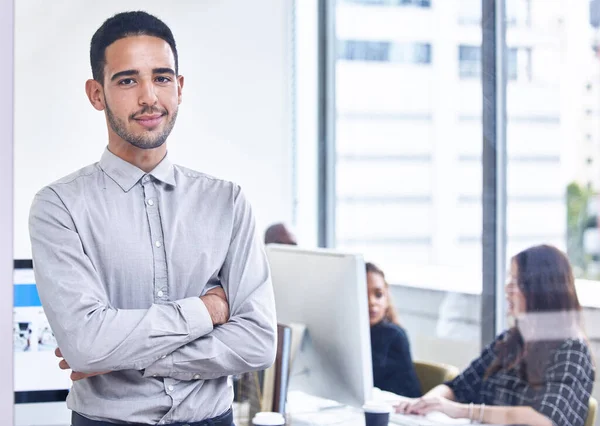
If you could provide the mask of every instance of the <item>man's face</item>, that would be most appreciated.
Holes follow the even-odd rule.
[[[165,142],[175,124],[183,83],[183,77],[175,75],[175,62],[173,53],[169,45],[162,39],[151,36],[131,36],[118,40],[106,48],[105,54],[106,60],[103,86],[104,106],[109,127],[109,140],[120,139],[138,148],[145,149],[157,148]]]

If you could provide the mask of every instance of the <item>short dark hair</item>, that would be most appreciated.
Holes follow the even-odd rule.
[[[172,33],[169,27],[162,21],[154,16],[142,11],[131,11],[117,14],[106,20],[93,36],[91,40],[90,51],[90,59],[93,78],[103,85],[106,48],[116,41],[129,36],[145,35],[157,37],[167,42],[173,51],[175,62],[175,71],[178,75],[178,55],[175,41]]]

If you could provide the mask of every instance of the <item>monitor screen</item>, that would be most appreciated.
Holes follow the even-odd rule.
[[[31,259],[14,260],[14,309],[13,332],[15,403],[64,401],[71,385],[69,376],[70,371],[61,370],[58,366],[59,359],[55,356],[54,351],[57,345],[54,335],[48,323],[37,292]]]

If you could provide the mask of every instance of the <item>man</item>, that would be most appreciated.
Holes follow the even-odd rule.
[[[285,224],[281,223],[277,223],[268,227],[265,232],[264,239],[264,244],[278,244],[293,245],[297,245],[297,241],[295,235],[287,228]]]
[[[257,237],[252,209],[238,186],[170,163],[165,142],[174,126],[185,80],[178,72],[178,55],[172,32],[162,21],[144,12],[120,13],[104,22],[92,38],[90,55],[93,79],[86,81],[86,93],[93,107],[105,113],[109,144],[100,161],[43,188],[35,197],[30,213],[30,230],[36,278],[41,300],[58,343],[61,368],[72,369],[73,387],[66,402],[73,413],[72,426],[102,426],[114,424],[231,425],[233,391],[226,376],[267,368],[274,361],[276,328],[273,290],[262,242]]]

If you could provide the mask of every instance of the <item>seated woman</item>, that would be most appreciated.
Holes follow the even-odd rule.
[[[588,404],[595,377],[595,371],[587,341],[580,322],[581,308],[577,297],[572,270],[567,257],[553,246],[541,245],[524,250],[512,258],[510,275],[505,289],[510,315],[515,319],[515,326],[503,333],[457,378],[432,390],[421,398],[402,402],[395,409],[400,413],[423,414],[433,411],[440,411],[454,418],[467,418],[487,424],[515,424],[532,425],[583,426],[587,416]]]
[[[387,284],[383,271],[370,262],[366,264],[368,291],[369,312],[371,331],[371,340],[374,386],[382,390],[409,397],[417,397],[421,396],[420,384],[412,361],[409,342],[405,330],[399,325],[396,313],[392,305]]]

